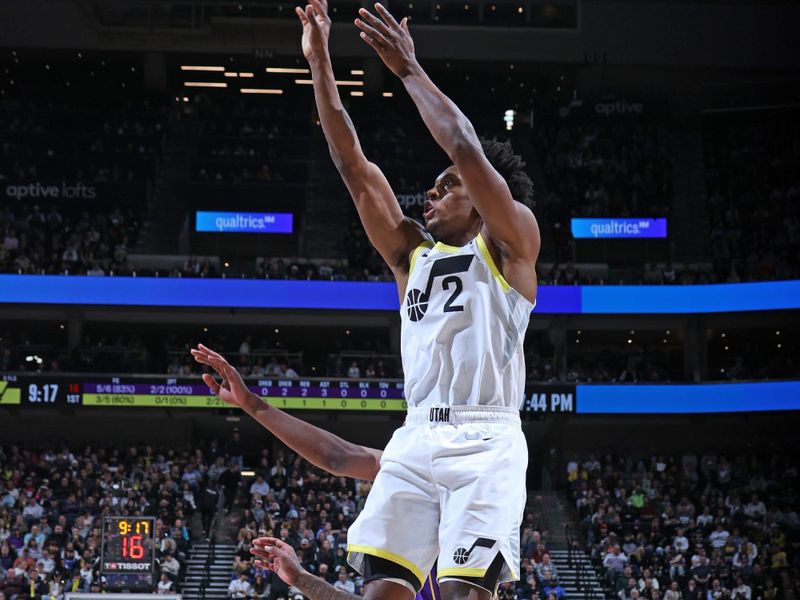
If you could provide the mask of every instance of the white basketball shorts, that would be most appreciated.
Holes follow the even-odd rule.
[[[350,565],[363,573],[364,555],[371,555],[387,559],[408,569],[419,579],[418,591],[438,558],[438,579],[482,579],[499,553],[503,562],[498,582],[517,580],[520,561],[519,531],[525,505],[528,452],[517,409],[502,407],[437,406],[409,409],[405,425],[397,430],[383,453],[379,472],[362,511],[348,532],[348,553]]]

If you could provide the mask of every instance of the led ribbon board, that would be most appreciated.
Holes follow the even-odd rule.
[[[359,310],[395,311],[399,309],[397,289],[392,283],[225,279],[106,277],[32,275],[0,275],[0,304],[36,304],[237,308]],[[731,284],[656,286],[539,286],[535,312],[541,314],[689,314],[800,309],[800,280]]]
[[[685,384],[555,384],[527,383],[521,409],[522,413],[612,415],[675,414],[697,414],[791,411],[800,410],[800,381],[767,381],[761,382]],[[0,375],[0,387],[5,395],[12,394],[17,402],[15,409],[38,408],[115,411],[121,408],[140,409],[166,408],[181,410],[216,409],[229,406],[212,394],[199,378],[177,378],[146,376],[53,375],[21,373]],[[407,408],[402,380],[366,381],[337,379],[255,380],[247,378],[248,388],[266,403],[284,409],[296,410],[405,412]],[[128,544],[139,544],[136,539]]]

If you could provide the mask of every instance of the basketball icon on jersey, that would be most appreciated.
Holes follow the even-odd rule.
[[[455,274],[465,272],[469,269],[475,254],[444,257],[434,261],[429,274],[425,291],[413,288],[407,292],[406,302],[409,319],[414,322],[420,321],[425,315],[428,309],[430,296],[435,278],[443,276],[447,276],[442,282],[442,291],[451,291],[451,295],[444,305],[443,312],[456,312],[463,311],[463,305],[456,304],[456,300],[463,290],[463,282]]]
[[[453,555],[453,562],[458,565],[463,565],[467,563],[471,554],[476,547],[480,547],[488,549],[492,549],[496,543],[496,540],[489,538],[478,537],[469,549],[462,547],[456,548]]]

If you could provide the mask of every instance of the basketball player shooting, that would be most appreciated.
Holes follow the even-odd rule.
[[[356,22],[363,38],[404,85],[433,137],[452,161],[428,191],[424,209],[425,226],[405,217],[383,172],[365,157],[351,122],[340,101],[328,51],[330,21],[324,1],[312,0],[305,10],[296,9],[303,25],[302,50],[311,67],[318,112],[333,160],[351,194],[370,241],[393,271],[401,300],[402,356],[408,412],[405,425],[396,431],[381,457],[380,469],[365,506],[348,533],[348,562],[366,578],[365,599],[408,600],[419,590],[438,557],[438,575],[442,599],[489,599],[500,582],[518,579],[520,525],[525,502],[527,450],[518,415],[525,381],[523,342],[537,290],[535,267],[540,245],[538,225],[526,203],[532,198],[532,184],[523,170],[524,163],[507,144],[479,140],[471,123],[455,104],[436,87],[417,62],[406,18],[399,23],[381,4],[374,5],[378,16],[362,9]],[[278,545],[264,546],[267,557],[277,555]],[[324,592],[311,600],[343,597]]]

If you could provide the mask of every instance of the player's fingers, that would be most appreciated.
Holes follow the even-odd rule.
[[[317,0],[308,0],[313,8],[316,15],[321,18],[326,19],[328,18],[326,7],[325,7]]]
[[[391,34],[391,32],[384,22],[368,11],[363,8],[359,10],[359,15],[373,28],[388,38]]]
[[[295,7],[295,11],[299,18],[302,24],[305,25],[308,23],[308,19],[305,12],[304,12],[303,8],[298,6],[299,7]]]
[[[205,364],[209,364],[209,360],[206,354],[198,350],[192,349],[191,348],[190,353],[196,361]]]
[[[387,42],[382,35],[376,30],[365,22],[357,18],[354,22],[358,28],[362,30],[361,37],[377,50],[382,50]]]
[[[219,394],[220,386],[211,374],[206,373],[202,375],[202,379],[206,385],[210,388],[215,395]]]
[[[380,3],[376,3],[375,8],[383,20],[391,27],[398,28],[399,24],[387,9]]]
[[[308,4],[305,9],[305,13],[309,23],[313,28],[317,29],[319,28],[319,24],[316,19],[313,6],[310,4]]]
[[[211,357],[216,358],[220,360],[225,360],[223,356],[217,352],[209,348],[202,344],[198,344],[198,348],[207,354]]]
[[[250,553],[255,556],[268,560],[272,557],[268,551],[268,550],[264,549],[254,548],[250,548]]]
[[[401,22],[400,25],[403,30],[407,33],[409,32],[409,28],[408,23],[409,19],[408,17],[404,17]]]
[[[382,45],[366,33],[362,31],[360,34],[361,39],[371,46],[376,52],[381,53],[384,49]]]

